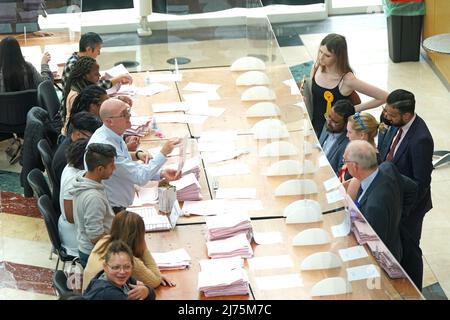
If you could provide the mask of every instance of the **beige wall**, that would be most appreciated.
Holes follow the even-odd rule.
[[[424,39],[433,35],[444,33],[450,33],[450,0],[425,0],[426,6],[426,12],[424,20],[423,38]],[[428,55],[446,79],[449,84],[450,82],[450,54],[439,54],[427,52]]]

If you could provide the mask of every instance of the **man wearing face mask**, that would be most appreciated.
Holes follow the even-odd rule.
[[[424,120],[415,113],[415,98],[412,93],[401,89],[389,93],[384,111],[384,116],[391,125],[378,145],[379,152],[382,160],[392,162],[402,174],[414,180],[418,186],[418,195],[415,203],[409,215],[402,217],[401,225],[401,234],[404,251],[401,263],[403,267],[420,291],[422,287],[423,270],[422,253],[420,246],[420,240],[424,215],[432,208],[430,184],[431,184],[431,174],[433,169],[432,160],[434,146],[433,139]]]
[[[325,114],[326,122],[322,130],[319,141],[326,156],[331,166],[336,174],[341,166],[341,163],[344,152],[349,140],[346,135],[347,119],[356,112],[354,107],[349,100],[338,100],[333,106],[328,114]]]

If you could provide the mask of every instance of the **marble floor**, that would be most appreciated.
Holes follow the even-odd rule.
[[[346,16],[332,17],[324,21],[272,25],[281,47],[275,53],[275,59],[280,59],[279,54],[289,66],[294,67],[314,59],[320,41],[329,31],[344,34],[347,38],[351,64],[358,78],[389,91],[399,88],[410,90],[415,94],[417,103],[416,111],[426,122],[433,136],[436,150],[450,150],[448,119],[450,119],[450,93],[430,65],[422,56],[418,62],[392,63],[388,55],[386,22],[382,14],[351,16],[351,23]],[[35,200],[21,198],[17,175],[20,170],[20,165],[9,166],[4,151],[8,142],[3,140],[0,144],[0,178],[16,190],[1,190],[0,199],[0,299],[56,299],[55,293],[51,286],[51,275],[56,263],[56,257],[49,261],[50,244],[43,220],[37,210]],[[110,35],[105,35],[105,45],[98,59],[103,70],[111,67],[116,60],[135,60],[137,56],[136,48],[140,47],[138,57],[149,63],[148,69],[161,70],[173,68],[166,61],[173,56],[184,56],[191,59],[191,64],[183,66],[189,68],[204,65],[228,65],[234,60],[234,55],[227,55],[226,48],[230,46],[243,48],[243,53],[249,41],[226,36],[220,40],[203,39],[198,41],[180,36],[180,43],[174,42],[169,46],[162,42],[134,45],[126,44],[122,46],[114,42]],[[424,287],[439,283],[446,295],[450,296],[450,246],[450,218],[448,214],[450,203],[446,190],[450,182],[450,165],[445,165],[433,171],[432,180],[432,193],[434,208],[426,215],[423,227],[422,246],[425,264]],[[370,111],[377,116],[382,111],[378,108]],[[262,48],[262,53],[268,53],[267,48]]]

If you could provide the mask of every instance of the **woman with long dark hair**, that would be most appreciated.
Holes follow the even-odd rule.
[[[46,52],[42,57],[41,64],[41,73],[39,73],[33,65],[24,59],[19,43],[14,37],[5,37],[0,43],[0,92],[13,92],[36,88],[42,82],[49,79],[53,81],[53,75],[49,68],[50,54]]]
[[[328,35],[321,41],[316,61],[311,71],[313,106],[312,124],[317,135],[319,137],[325,122],[324,114],[327,114],[336,101],[343,99],[350,100],[355,106],[355,111],[360,112],[367,109],[375,108],[385,103],[388,93],[381,89],[362,81],[355,76],[349,62],[346,38],[338,34],[333,33]],[[353,101],[352,97],[355,92],[362,93],[374,99],[362,103]]]

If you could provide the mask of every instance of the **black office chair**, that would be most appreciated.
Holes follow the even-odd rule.
[[[37,94],[38,102],[39,106],[46,109],[49,115],[50,119],[53,120],[60,108],[61,104],[56,93],[52,80],[47,80],[40,83],[37,89]]]
[[[27,115],[28,111],[34,106],[37,105],[37,89],[30,89],[28,90],[13,92],[8,92],[0,93],[0,136],[6,137],[10,134],[16,133],[20,137],[24,137]]]
[[[37,148],[38,142],[42,139],[46,139],[52,148],[56,150],[56,144],[57,138],[60,132],[60,128],[54,128],[47,111],[43,108],[39,107],[34,107],[28,112],[23,144],[21,161],[22,169],[20,175],[20,179],[21,185],[24,189],[24,193],[25,197],[33,197],[33,191],[28,183],[27,178],[29,172],[34,168],[38,168],[43,172],[45,168],[42,162],[41,156]]]
[[[42,162],[44,166],[47,173],[47,175],[49,179],[49,184],[52,197],[54,193],[53,188],[58,185],[56,182],[55,174],[52,168],[52,161],[54,153],[46,139],[41,139],[38,143],[37,147],[41,156]]]
[[[61,270],[56,270],[53,275],[52,278],[53,287],[55,288],[59,296],[62,297],[72,294],[73,292],[72,290],[68,288],[67,283],[67,278],[65,273]]]
[[[35,195],[36,199],[39,199],[42,195],[46,195],[50,197],[51,197],[51,194],[50,189],[48,183],[43,174],[38,168],[35,168],[31,171],[30,171],[27,177],[28,182],[33,190]]]
[[[66,262],[72,262],[76,257],[72,256],[67,253],[65,248],[61,245],[61,241],[59,235],[58,228],[58,224],[59,214],[55,210],[52,203],[51,199],[48,195],[44,195],[39,198],[37,203],[39,211],[40,211],[44,219],[48,234],[54,249],[55,254],[57,254],[58,258],[56,266],[54,271],[58,270],[59,263],[60,259],[63,263],[63,269]]]

